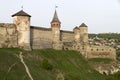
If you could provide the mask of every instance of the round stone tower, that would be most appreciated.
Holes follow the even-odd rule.
[[[78,43],[80,42],[80,30],[77,26],[73,29],[74,33],[75,42]]]
[[[87,57],[87,53],[88,45],[88,26],[87,28],[86,24],[82,23],[79,27],[80,31],[80,46],[81,44],[80,50],[83,56],[84,55],[86,57]]]
[[[86,24],[82,23],[79,27],[80,31],[80,42],[85,43],[83,44],[88,44],[88,26],[87,28]]]
[[[19,47],[24,49],[27,50],[31,50],[30,41],[30,18],[31,16],[22,10],[12,15],[13,19],[13,23],[16,25],[18,33],[18,45]]]
[[[53,36],[52,40],[53,38],[53,49],[57,49],[58,50],[62,49],[62,48],[60,40],[60,31],[61,23],[59,19],[58,18],[56,10],[55,11],[53,18],[51,22],[51,26],[53,35],[52,38]]]

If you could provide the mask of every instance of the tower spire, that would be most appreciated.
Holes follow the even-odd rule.
[[[23,8],[23,4],[21,7],[22,11],[24,7]]]
[[[56,22],[61,23],[57,15],[57,11],[56,10],[57,6],[55,6],[55,12],[52,20],[51,23]]]

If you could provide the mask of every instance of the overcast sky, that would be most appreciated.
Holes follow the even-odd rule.
[[[12,19],[11,15],[21,10],[21,8],[22,4],[24,8],[23,10],[32,16],[31,19],[31,25],[35,26],[46,27],[50,27],[50,23],[53,17],[53,16],[55,9],[55,5],[57,5],[58,6],[57,11],[58,15],[62,25],[61,28],[62,29],[69,30],[73,30],[74,27],[79,25],[84,22],[88,27],[89,31],[89,33],[97,33],[118,32],[120,33],[120,0],[0,0],[0,23],[4,23],[4,22],[8,23],[12,23],[13,19]]]

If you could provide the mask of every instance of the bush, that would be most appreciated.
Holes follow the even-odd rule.
[[[117,60],[119,60],[120,62],[120,50],[118,51],[117,51],[116,55],[117,53]]]
[[[52,70],[53,68],[52,64],[49,63],[47,59],[43,59],[42,63],[42,67],[47,70]]]

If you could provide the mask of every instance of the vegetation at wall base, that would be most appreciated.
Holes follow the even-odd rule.
[[[19,55],[20,52],[23,52],[23,58],[29,69],[32,76],[34,80],[119,80],[119,77],[120,73],[116,73],[115,75],[111,75],[109,76],[103,75],[94,70],[89,64],[89,61],[85,60],[79,53],[80,52],[74,51],[63,51],[50,49],[42,50],[24,51],[25,50],[11,48],[3,49],[4,48],[0,49],[0,80],[30,80],[25,70],[24,66],[21,62],[18,55]]]
[[[92,58],[87,60],[90,62],[94,62],[101,63],[106,63],[107,64],[113,61],[112,59],[106,58]]]

